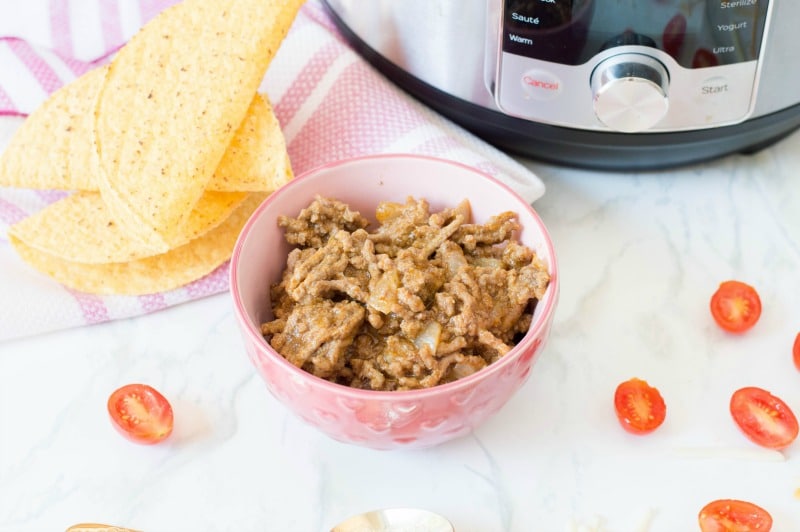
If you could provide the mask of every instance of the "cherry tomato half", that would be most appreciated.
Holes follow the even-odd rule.
[[[800,371],[800,333],[798,333],[795,339],[792,350],[794,363],[797,369]]]
[[[742,333],[753,327],[760,317],[762,308],[760,298],[756,290],[751,286],[739,281],[730,280],[722,283],[712,297],[710,301],[711,314],[718,325],[726,331],[734,333]]]
[[[710,502],[702,508],[698,516],[699,525],[702,532],[769,532],[773,521],[771,515],[764,509],[752,503],[744,501],[731,499],[723,499]]]
[[[708,49],[701,48],[696,50],[691,63],[692,68],[702,68],[716,66],[720,63],[716,55]]]
[[[682,48],[685,39],[687,26],[687,20],[683,14],[677,13],[669,20],[664,29],[662,36],[663,50],[673,58],[677,58]]]
[[[730,402],[730,411],[734,420],[746,436],[756,444],[773,449],[784,449],[796,439],[799,430],[798,421],[794,414],[787,404],[779,398],[767,391],[757,387],[747,387],[737,390],[732,396]]]
[[[173,427],[173,413],[171,405],[163,395],[149,385],[141,384],[128,384],[114,391],[110,396],[107,404],[108,410],[113,426],[124,436],[134,442],[142,444],[154,444],[162,441],[171,434]]]
[[[614,398],[614,403],[616,414],[623,428],[632,434],[646,434],[652,432],[662,424],[666,416],[666,405],[658,390],[650,385],[645,381],[637,378],[633,378],[618,385]]]

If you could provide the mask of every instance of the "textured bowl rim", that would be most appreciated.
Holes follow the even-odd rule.
[[[230,263],[229,274],[229,289],[236,317],[248,338],[260,347],[259,351],[291,374],[312,386],[354,399],[415,400],[455,392],[463,388],[469,388],[494,373],[502,371],[530,348],[552,317],[559,294],[559,279],[556,255],[550,234],[536,211],[515,191],[493,176],[475,167],[459,162],[432,156],[402,153],[386,153],[345,158],[317,166],[300,174],[270,194],[256,209],[245,224],[235,244]],[[458,167],[488,180],[516,198],[538,225],[548,256],[550,279],[545,298],[536,303],[545,305],[530,326],[523,339],[499,360],[473,374],[458,380],[424,389],[392,391],[365,390],[334,383],[313,375],[289,362],[272,348],[255,325],[250,321],[238,292],[238,265],[244,242],[264,210],[282,195],[291,193],[297,182],[313,177],[317,173],[366,161],[384,161],[388,163],[400,159],[419,160]]]

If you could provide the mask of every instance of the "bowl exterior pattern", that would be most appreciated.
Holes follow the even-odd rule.
[[[384,155],[358,158],[326,166],[298,177],[268,197],[246,224],[234,249],[231,264],[230,283],[234,311],[248,356],[274,397],[302,420],[336,440],[375,449],[414,449],[434,446],[468,434],[500,409],[526,381],[549,336],[559,292],[559,277],[552,243],[543,224],[533,209],[505,185],[474,168],[444,160],[405,155]],[[551,279],[544,298],[537,303],[530,330],[520,342],[501,359],[472,375],[454,382],[423,390],[384,392],[353,389],[320,379],[294,366],[271,348],[260,332],[260,324],[270,319],[269,285],[280,277],[289,248],[276,221],[278,215],[295,213],[309,204],[316,194],[340,199],[365,214],[373,212],[378,202],[384,200],[403,202],[410,196],[427,198],[433,210],[454,205],[466,197],[473,204],[473,215],[479,221],[508,209],[517,211],[523,228],[520,234],[521,242],[534,248],[548,267]]]
[[[386,397],[387,393],[367,393],[363,398],[344,395],[328,386],[320,386],[317,378],[301,378],[252,342],[245,342],[249,358],[259,372],[271,394],[290,409],[296,416],[338,441],[381,450],[427,448],[466,435],[502,408],[518,389],[526,382],[550,331],[552,318],[538,337],[531,339],[530,347],[520,354],[515,361],[481,380],[472,381],[460,387],[433,389],[427,394],[392,392],[393,397]]]

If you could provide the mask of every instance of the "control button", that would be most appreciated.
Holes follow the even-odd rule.
[[[700,85],[700,95],[707,97],[718,97],[726,95],[730,91],[728,79],[719,75],[705,80]]]
[[[665,67],[657,60],[647,55],[635,53],[624,53],[606,59],[597,66],[591,75],[591,84],[595,114],[602,123],[613,130],[630,133],[644,131],[658,124],[668,111],[669,103],[667,94],[668,90],[669,76]]]
[[[737,103],[737,94],[736,87],[732,84],[728,78],[721,76],[716,76],[705,79],[696,86],[694,100],[696,104],[716,117],[725,116],[729,116],[732,112],[736,113],[733,109],[740,109],[741,105]]]
[[[550,72],[536,69],[526,72],[522,77],[521,82],[524,90],[527,95],[536,100],[542,101],[551,100],[560,94],[562,90],[562,84],[560,79]]]

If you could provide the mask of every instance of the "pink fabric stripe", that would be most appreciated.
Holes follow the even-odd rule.
[[[71,37],[72,33],[70,24],[69,7],[69,0],[50,0],[50,22],[53,47],[56,52],[63,57],[72,57],[74,53],[73,45]]]
[[[10,115],[14,115],[21,114],[17,107],[2,87],[0,85],[0,115],[6,114]]]
[[[105,322],[111,319],[109,315],[108,310],[100,296],[93,295],[67,289],[70,294],[71,294],[78,304],[87,324],[93,324]]]
[[[63,80],[61,80],[52,68],[39,56],[34,48],[26,42],[19,39],[9,39],[7,42],[9,48],[25,65],[47,93],[52,93],[63,85]]]
[[[119,9],[116,1],[101,1],[99,4],[100,17],[102,22],[103,37],[106,49],[112,49],[120,45],[123,41],[123,36]]]
[[[71,192],[59,190],[48,189],[36,190],[37,195],[42,198],[45,203],[50,204],[60,200],[66,197],[71,194]]]
[[[447,152],[464,147],[464,145],[453,137],[447,134],[443,134],[440,136],[432,138],[416,146],[412,151],[417,153],[434,156],[444,156]],[[492,162],[487,160],[472,164],[478,169],[493,176],[499,175],[502,171]]]
[[[146,313],[150,313],[169,307],[162,293],[158,293],[156,294],[151,294],[138,297],[142,310]]]
[[[68,57],[58,56],[63,62],[72,72],[77,78],[93,68],[97,65],[105,62],[108,56],[106,55],[92,62],[85,62]]]
[[[379,152],[392,141],[425,123],[424,118],[411,107],[404,98],[399,97],[395,88],[387,84],[372,72],[366,63],[354,63],[345,69],[330,89],[324,102],[307,121],[288,147],[295,172],[301,173],[327,161]]]
[[[448,151],[463,146],[449,135],[443,135],[442,136],[431,138],[416,147],[415,152],[418,153],[435,156],[441,155]]]
[[[11,225],[20,221],[29,215],[27,213],[15,204],[0,197],[0,218],[6,225]]]
[[[18,75],[35,76],[45,90],[50,94],[73,79],[61,79],[42,57],[40,49],[16,38],[0,38],[0,42],[4,43],[9,49],[23,61],[27,69]],[[108,55],[90,63],[74,59],[59,56],[60,59],[77,78],[98,65],[106,62]],[[0,115],[26,116],[34,109],[20,109],[0,85]]]
[[[473,165],[478,169],[490,175],[495,176],[500,175],[503,171],[492,162],[487,160],[478,163]]]
[[[344,38],[339,33],[332,19],[328,14],[326,9],[321,4],[317,3],[307,2],[303,7],[303,14],[307,17],[326,29],[341,42],[345,42]]]
[[[52,51],[61,58],[67,67],[78,77],[97,65],[105,62],[110,54],[114,53],[123,44],[118,6],[116,0],[100,0],[98,4],[101,18],[103,22],[104,37],[108,50],[106,54],[89,63],[74,59],[74,45],[72,37],[73,34],[69,10],[70,0],[50,0],[50,23],[53,46]],[[113,35],[113,42],[109,43],[106,33]]]
[[[228,270],[229,262],[226,262],[211,273],[204,277],[191,283],[185,287],[189,299],[195,299],[226,291],[228,287]]]
[[[146,24],[149,20],[166,8],[174,4],[178,3],[179,0],[142,0],[140,4],[141,19],[142,25]]]
[[[60,58],[77,77],[78,77],[89,71],[110,61],[112,57],[125,43],[124,42],[119,44],[115,47],[108,50],[106,54],[95,59],[93,61],[87,62],[79,60],[73,58],[61,57]]]
[[[293,82],[280,101],[275,107],[275,113],[281,123],[285,124],[292,120],[297,112],[329,69],[332,62],[343,52],[342,47],[334,42],[332,42],[317,51]]]

